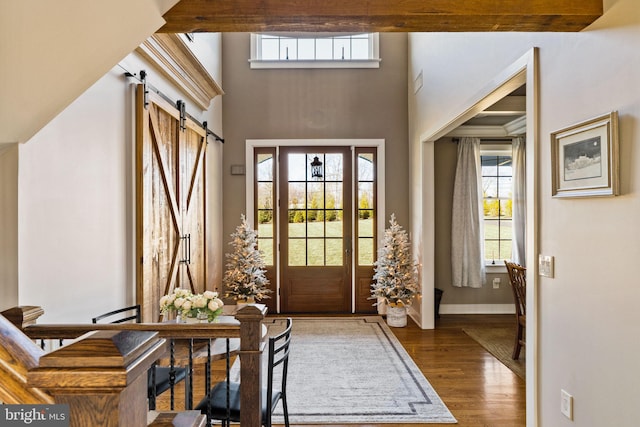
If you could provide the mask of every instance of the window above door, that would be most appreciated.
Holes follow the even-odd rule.
[[[379,33],[268,33],[268,34],[251,34],[251,51],[250,64],[252,69],[285,68],[379,68]]]

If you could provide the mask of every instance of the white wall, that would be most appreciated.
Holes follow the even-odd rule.
[[[414,97],[410,94],[411,137],[414,151],[420,149],[419,136],[449,121],[497,75],[534,46],[539,47],[539,169],[536,180],[539,187],[539,242],[541,253],[556,256],[555,278],[541,278],[536,293],[539,301],[538,346],[539,414],[532,413],[533,401],[528,397],[528,425],[534,425],[537,414],[540,426],[631,426],[637,424],[637,355],[640,351],[640,340],[633,339],[640,316],[635,304],[640,298],[640,288],[631,268],[640,257],[640,224],[638,220],[640,175],[640,151],[635,148],[640,140],[640,11],[636,0],[605,0],[605,15],[582,33],[545,33],[415,34],[410,37],[410,80],[423,70],[424,88]],[[550,132],[613,110],[620,112],[621,197],[600,199],[555,199],[551,198]],[[574,421],[567,420],[559,411],[561,388],[574,395]],[[419,166],[413,173],[415,187],[424,172]],[[419,217],[421,206],[413,204],[411,217]]]
[[[220,289],[222,278],[226,236],[223,235],[223,218],[221,206],[223,194],[223,152],[224,144],[209,136],[209,145],[207,151],[207,197],[210,202],[207,217],[207,226],[210,245],[208,249],[208,278],[207,289]],[[222,38],[220,33],[210,34],[199,33],[194,35],[193,50],[218,84],[224,89],[222,71]],[[204,119],[208,121],[208,127],[219,136],[224,138],[222,126],[222,105],[224,96],[217,96],[213,100]]]
[[[121,71],[113,69],[39,132],[27,143],[20,146],[19,192],[19,240],[20,305],[40,305],[46,310],[41,322],[88,322],[96,314],[120,307],[126,302],[133,302],[130,246],[126,241],[132,234],[131,213],[132,142],[127,114],[131,114],[130,103],[127,97],[127,83]]]
[[[221,135],[221,103],[217,98],[207,111],[195,110],[192,103],[137,54],[132,52],[19,149],[18,195],[18,229],[19,303],[23,305],[40,305],[46,311],[40,323],[73,322],[88,322],[94,315],[135,302],[134,239],[135,232],[134,159],[134,86],[137,80],[123,76],[126,70],[137,74],[142,68],[148,72],[147,81],[173,99],[184,99],[187,103],[187,112],[200,121],[207,121],[210,129]],[[210,137],[207,159],[208,179],[216,183],[209,197],[209,222],[212,240],[220,242],[219,231],[221,222],[219,184],[220,144]],[[220,35],[210,34],[196,42],[211,45],[210,50],[200,49],[203,64],[211,67],[214,78],[220,83]],[[221,244],[214,244],[209,255],[214,257]]]

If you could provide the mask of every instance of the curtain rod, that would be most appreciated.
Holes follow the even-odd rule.
[[[146,77],[147,73],[143,70],[140,71],[140,77],[134,73],[132,73],[122,66],[123,65],[118,64],[119,67],[125,71],[124,76],[136,79],[139,82],[146,85],[148,88],[161,97],[166,101],[171,104],[176,106],[176,108],[179,108],[178,105],[181,101],[174,102],[173,100],[158,89],[146,81]],[[207,136],[212,135],[216,141],[221,141],[219,142],[224,143],[224,139],[219,136],[207,127],[207,123],[206,121],[202,123],[191,115],[185,112],[185,115],[191,120],[201,127],[205,129]]]
[[[505,144],[511,144],[513,140],[513,138],[517,138],[515,137],[498,137],[494,138],[480,138],[480,144],[484,143]],[[461,138],[457,137],[453,137],[451,140],[455,143],[459,142]]]

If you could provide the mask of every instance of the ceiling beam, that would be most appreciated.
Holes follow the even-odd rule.
[[[585,28],[603,14],[603,0],[385,0],[182,0],[164,15],[166,23],[159,31],[173,33],[206,32],[324,31],[369,32],[480,32],[509,31],[544,32],[576,32]]]

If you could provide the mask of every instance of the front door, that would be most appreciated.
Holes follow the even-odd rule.
[[[288,313],[301,312],[350,312],[352,296],[351,276],[352,254],[352,188],[351,147],[283,147],[280,152],[280,224],[281,310]],[[322,165],[312,167],[314,160]]]

